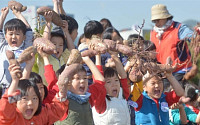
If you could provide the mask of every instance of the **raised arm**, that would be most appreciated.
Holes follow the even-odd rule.
[[[13,14],[25,24],[27,29],[30,29],[31,27],[25,18],[20,11],[17,11],[13,5],[12,11],[13,9]]]
[[[58,14],[60,14],[58,7],[58,0],[52,0],[53,2],[53,10]]]
[[[65,20],[63,20],[63,25],[62,29],[64,33],[64,36],[67,41],[67,46],[70,52],[72,49],[75,49],[75,46],[71,37],[69,33],[68,26],[68,22]]]
[[[60,14],[67,15],[63,8],[63,0],[58,0],[58,7]]]
[[[46,21],[46,25],[44,30],[43,37],[50,40],[51,36],[51,28],[52,18],[53,12],[51,11],[47,11],[49,12],[45,12],[44,16]]]
[[[5,7],[1,9],[0,22],[0,30],[2,30],[3,29],[3,25],[7,15],[9,11],[9,8],[7,7]]]
[[[91,71],[93,75],[95,80],[101,81],[105,81],[103,76],[100,72],[96,66],[88,56],[84,57],[82,57],[83,60],[87,65]]]
[[[8,68],[10,72],[11,78],[12,76],[12,81],[10,87],[8,89],[8,95],[11,95],[15,93],[17,89],[18,85],[19,79],[16,74],[20,72],[21,72],[20,66],[18,66],[14,64],[13,64],[8,67]]]
[[[22,78],[20,79],[29,79],[31,71],[32,71],[32,67],[33,67],[35,60],[35,55],[32,55],[32,59],[27,61],[26,64],[26,65],[23,71]]]

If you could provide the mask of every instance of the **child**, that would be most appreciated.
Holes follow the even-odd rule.
[[[113,59],[115,63],[117,72],[112,68],[109,67],[105,69],[104,74],[105,80],[105,84],[106,85],[102,84],[103,89],[100,91],[101,93],[97,101],[96,99],[96,103],[92,108],[93,116],[95,125],[112,125],[116,124],[123,125],[130,125],[130,115],[127,103],[127,100],[129,96],[129,93],[127,81],[127,77],[126,73],[123,68],[123,66],[116,53],[112,53],[111,56]],[[99,56],[96,60],[96,65],[101,65],[100,57]],[[98,66],[100,71],[102,71],[102,68]],[[91,92],[91,90],[89,87],[89,91]],[[92,84],[91,87],[93,86]]]
[[[66,63],[70,52],[68,51],[72,49],[73,48],[65,49],[64,51],[64,44],[65,38],[68,40],[66,41],[73,43],[70,36],[69,37],[68,29],[68,25],[66,21],[63,21],[63,30],[61,28],[57,28],[56,32],[51,32],[50,34],[51,28],[52,16],[52,12],[50,11],[48,12],[46,12],[45,15],[44,14],[47,23],[45,29],[45,33],[44,31],[43,37],[51,40],[51,41],[56,47],[56,49],[57,53],[53,54],[48,56],[50,63],[54,65],[54,70],[57,71],[61,66],[62,65]],[[43,81],[45,85],[47,85],[46,80],[44,76],[44,65],[43,58],[40,56],[36,56],[36,61],[32,71],[37,73],[41,76]],[[68,34],[67,37],[63,34],[63,31],[64,31],[65,34]]]
[[[9,66],[10,73],[12,77],[12,82],[10,87],[9,87],[7,92],[5,93],[0,101],[1,106],[0,107],[0,116],[1,114],[0,120],[0,124],[6,124],[13,125],[18,124],[23,125],[32,124],[41,125],[48,124],[52,124],[56,121],[59,120],[67,109],[68,104],[68,100],[66,100],[66,95],[59,93],[56,97],[52,104],[46,104],[43,108],[41,101],[41,97],[38,88],[35,83],[26,79],[22,80],[20,80],[16,77],[16,73],[21,72],[19,67],[14,64]],[[62,83],[57,84],[60,85],[64,83]],[[63,100],[61,101],[58,100]]]
[[[186,102],[186,103],[181,106],[183,109],[185,113],[187,122],[188,125],[197,123],[198,125],[200,122],[200,113],[196,113],[190,109],[190,107],[194,107],[193,106],[197,100],[198,96],[198,94],[195,87],[190,84],[186,84],[185,87],[186,85],[185,89],[185,93],[186,97],[190,99],[190,100]],[[182,114],[180,107],[177,108],[179,109],[172,109],[170,113],[170,125],[176,125],[181,123],[182,122],[182,118],[181,120],[180,117]]]
[[[18,11],[13,8],[13,13],[17,18],[18,19],[15,18],[8,21],[6,23],[4,26],[4,29],[5,37],[2,30],[3,28],[3,24],[7,15],[9,11],[9,8],[7,7],[1,9],[0,24],[0,53],[1,57],[0,62],[1,66],[0,67],[0,85],[2,86],[3,92],[4,94],[5,89],[8,88],[11,82],[11,78],[10,74],[8,70],[9,65],[8,60],[5,53],[6,53],[6,50],[11,50],[14,52],[15,56],[15,58],[18,58],[22,51],[28,47],[32,45],[33,33],[30,26],[23,16],[20,11]],[[21,66],[22,70],[25,66],[25,63],[21,64]]]
[[[156,75],[146,82],[143,82],[143,87],[144,91],[137,100],[136,102],[137,104],[135,107],[135,111],[136,118],[135,116],[135,121],[137,125],[142,124],[161,125],[159,124],[165,125],[169,125],[169,117],[168,106],[171,106],[173,103],[178,102],[179,98],[179,97],[184,95],[184,91],[178,82],[173,76],[171,73],[166,73],[165,75],[170,82],[174,90],[175,91],[163,93],[163,85],[162,78],[159,74],[157,75]]]

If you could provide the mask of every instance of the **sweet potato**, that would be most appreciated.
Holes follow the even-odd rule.
[[[6,55],[8,59],[10,65],[14,64],[18,66],[20,66],[19,62],[15,59],[15,56],[13,52],[9,50],[7,50],[6,53]],[[17,75],[18,78],[21,78],[22,76],[22,72],[18,72]]]
[[[131,47],[125,45],[119,44],[118,44],[112,40],[104,39],[103,41],[107,46],[109,50],[117,52],[120,52],[126,55],[132,56],[133,55],[133,51]]]
[[[63,26],[63,22],[61,18],[55,11],[50,8],[46,6],[43,6],[39,8],[38,7],[37,12],[38,14],[44,16],[44,13],[50,11],[54,12],[53,13],[52,18],[52,22],[56,25],[62,27]]]
[[[67,65],[70,65],[76,63],[81,63],[82,59],[80,51],[76,49],[72,49],[69,57],[67,63]]]
[[[73,77],[76,73],[81,67],[83,65],[81,65],[77,63],[73,64],[72,64],[68,66],[66,66],[62,73],[59,75],[58,82],[59,91],[62,93],[63,93],[67,92],[69,81],[72,80]]]
[[[20,3],[14,0],[12,0],[8,2],[8,7],[12,10],[13,5],[15,10],[16,9],[18,11],[22,12],[26,10],[27,8],[28,7],[24,6]]]
[[[95,50],[88,49],[90,50],[86,50],[82,52],[81,51],[81,56],[84,57],[88,56],[91,57],[92,57],[98,54],[99,53]]]
[[[131,71],[129,73],[129,78],[132,82],[137,83],[141,81],[143,76],[142,72],[138,69],[137,69],[134,67],[132,67]]]
[[[173,72],[177,67],[177,65],[173,66],[164,64],[157,64],[152,62],[150,63],[151,65],[152,70],[159,72]]]
[[[40,38],[36,38],[33,43],[33,46],[37,47],[41,46],[39,47],[42,47],[44,52],[48,54],[51,54],[56,53],[56,46],[49,40],[42,37],[38,37]]]
[[[198,68],[196,64],[193,64],[191,70],[188,72],[183,76],[183,80],[188,80],[194,77],[195,77],[198,72]]]
[[[103,53],[107,52],[107,45],[104,43],[98,38],[93,36],[91,40],[90,41],[88,48],[94,50],[95,50],[99,53]]]
[[[32,46],[31,46],[27,48],[22,52],[17,60],[20,64],[29,60],[33,58],[32,57],[31,54],[35,55],[37,51],[36,47]]]

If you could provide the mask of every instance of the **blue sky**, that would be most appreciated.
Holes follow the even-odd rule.
[[[145,19],[145,23],[144,28],[147,29],[151,29],[152,25],[150,18],[151,18],[151,9],[152,5],[160,3],[163,4],[167,5],[167,7],[170,13],[174,16],[174,20],[182,22],[189,19],[200,20],[199,8],[200,2],[199,0],[64,0],[64,8],[67,13],[73,14],[79,25],[79,31],[78,29],[79,35],[83,33],[83,29],[86,23],[90,20],[95,20],[99,21],[102,18],[108,18],[116,29],[120,30],[125,28],[129,28],[133,25],[141,25],[143,21],[143,19]],[[52,0],[16,0],[18,1],[25,5],[29,6],[33,5],[38,6],[42,6],[53,5],[53,4]],[[7,6],[9,0],[1,0],[0,8]],[[13,18],[13,14],[10,10],[7,20]]]

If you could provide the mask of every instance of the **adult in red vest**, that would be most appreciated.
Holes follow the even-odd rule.
[[[180,64],[176,69],[173,74],[178,81],[182,80],[183,76],[184,75],[186,71],[191,69],[192,64],[190,61],[191,57],[186,40],[189,40],[191,36],[192,38],[193,31],[187,27],[187,26],[180,23],[172,20],[173,16],[169,13],[166,6],[161,4],[158,4],[151,7],[151,18],[152,22],[156,25],[153,28],[151,32],[151,41],[155,44],[156,48],[157,56],[157,61],[161,63],[162,64],[166,64],[166,61],[167,57],[171,57],[172,61],[173,61],[173,65],[176,63]],[[170,83],[166,80],[164,80],[164,86],[165,90],[169,89]]]

